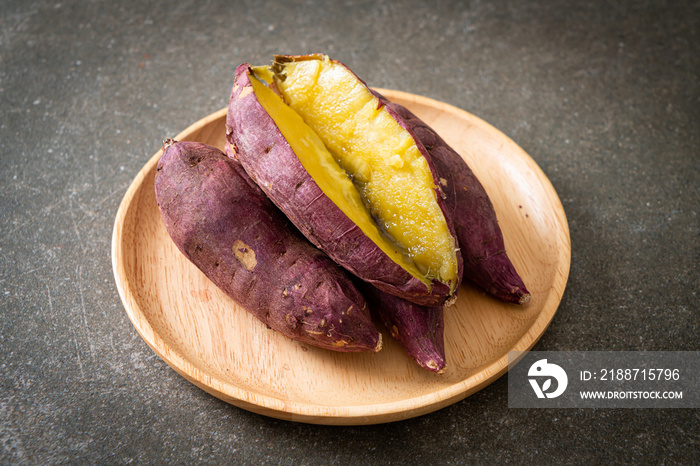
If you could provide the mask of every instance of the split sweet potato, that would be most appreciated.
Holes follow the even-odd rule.
[[[353,124],[354,128],[340,135],[355,146],[353,150],[338,149],[327,142],[326,135],[302,112],[287,103],[292,101],[269,70],[243,64],[237,68],[230,98],[226,125],[227,139],[248,174],[311,242],[352,273],[382,290],[421,305],[439,306],[455,294],[461,281],[462,261],[451,220],[447,214],[440,187],[426,151],[401,125],[391,119],[371,93],[364,93],[338,107],[339,96],[344,95],[343,89],[334,88],[311,107],[325,109],[330,125]],[[287,77],[284,82],[291,83],[295,78]],[[357,106],[365,108],[365,112],[358,113]]]
[[[291,338],[320,347],[344,352],[377,351],[381,348],[381,334],[376,330],[363,297],[343,270],[295,231],[260,189],[250,180],[241,166],[218,149],[200,143],[168,141],[158,163],[155,184],[157,202],[168,233],[182,253],[200,269],[212,282],[243,307],[271,328]]]
[[[464,266],[464,276],[501,300],[523,304],[529,300],[530,295],[506,252],[503,238],[492,203],[483,187],[466,163],[435,131],[402,106],[388,102],[384,97],[368,89],[364,82],[343,65],[322,55],[276,56],[272,68],[274,82],[287,103],[313,128],[336,157],[347,161],[346,153],[356,150],[375,151],[376,156],[387,163],[392,163],[394,156],[389,152],[376,151],[377,145],[371,135],[379,133],[385,139],[384,121],[393,121],[418,144],[414,146],[427,152],[425,159],[430,161],[440,182],[458,239]],[[364,189],[373,190],[378,185],[390,185],[387,180],[374,176],[373,167],[353,167],[351,160],[352,173],[359,177],[365,172],[372,172]],[[409,235],[439,237],[423,224],[418,228],[405,230]],[[332,119],[327,116],[338,114],[338,110],[348,109],[356,114],[353,119]],[[412,183],[394,179],[394,191],[410,187]],[[359,121],[381,130],[369,131],[357,131],[359,125],[352,120]],[[383,121],[376,117],[376,107],[383,107],[386,117]],[[423,212],[415,211],[413,216],[431,218]],[[396,229],[388,229],[393,235]],[[436,249],[436,244],[427,244]]]

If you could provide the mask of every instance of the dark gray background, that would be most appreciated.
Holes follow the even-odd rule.
[[[567,212],[572,242],[571,276],[560,309],[536,350],[698,350],[700,147],[699,2],[434,1],[276,2],[2,1],[0,6],[0,458],[0,463],[190,463],[194,461],[287,464],[550,462],[698,463],[698,410],[564,410],[508,409],[505,376],[464,401],[423,417],[387,425],[339,428],[297,424],[262,417],[222,403],[182,379],[153,353],[135,332],[119,299],[112,274],[109,244],[118,204],[135,175],[168,137],[226,104],[234,67],[241,62],[268,63],[273,53],[325,52],[349,65],[372,86],[398,89],[446,101],[481,117],[509,135],[535,159],[553,183]]]

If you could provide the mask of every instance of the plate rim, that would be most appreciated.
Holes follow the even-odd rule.
[[[125,219],[134,197],[160,157],[162,149],[158,150],[139,171],[129,186],[119,205],[112,232],[111,249],[113,272],[120,298],[132,324],[149,347],[176,372],[201,389],[228,403],[253,412],[280,419],[316,424],[359,425],[385,423],[411,418],[438,410],[461,400],[482,389],[500,378],[508,369],[508,353],[512,351],[527,352],[537,343],[552,321],[562,300],[570,272],[571,252],[570,233],[567,218],[559,197],[549,179],[530,155],[505,134],[481,118],[455,106],[427,97],[397,90],[373,88],[390,100],[399,99],[434,108],[447,113],[465,115],[479,122],[485,130],[509,141],[519,152],[529,167],[534,170],[554,208],[562,213],[556,218],[559,225],[557,230],[566,247],[560,250],[553,288],[559,287],[560,293],[550,293],[538,316],[519,340],[501,356],[476,373],[451,385],[420,396],[382,403],[341,406],[337,407],[290,400],[244,389],[234,384],[205,373],[168,345],[166,341],[154,331],[145,314],[132,295],[122,262],[122,248],[120,242]],[[187,140],[186,136],[226,115],[225,107],[191,124],[173,139]]]

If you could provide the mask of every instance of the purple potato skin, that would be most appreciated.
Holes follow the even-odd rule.
[[[201,143],[167,141],[157,167],[155,183],[156,199],[167,231],[179,250],[219,288],[269,327],[288,337],[310,345],[342,352],[377,351],[381,348],[381,336],[372,322],[366,302],[345,272],[290,227],[286,219],[247,176],[241,166],[218,149]]]
[[[390,333],[402,346],[406,354],[412,358],[420,367],[441,375],[446,369],[446,360],[444,340],[444,310],[442,306],[427,307],[418,305],[381,291],[370,285],[366,284],[358,286],[369,303],[371,312],[381,321]]]
[[[324,194],[305,169],[273,120],[257,100],[249,78],[250,64],[242,64],[237,68],[230,97],[226,125],[226,136],[235,156],[239,160],[250,177],[295,225],[305,237],[335,261],[356,276],[384,291],[420,305],[434,306],[443,304],[450,295],[450,286],[434,280],[430,288],[407,272],[392,260],[374,243]],[[461,258],[458,253],[459,277],[461,281]]]
[[[430,154],[438,175],[443,181],[443,191],[446,196],[446,203],[451,212],[464,264],[464,278],[468,279],[499,300],[519,304],[526,304],[531,296],[520,276],[506,253],[503,236],[492,203],[482,185],[462,157],[453,149],[431,128],[409,110],[380,96],[389,111],[406,124],[427,149]]]

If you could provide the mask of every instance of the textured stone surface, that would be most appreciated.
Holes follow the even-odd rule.
[[[122,308],[111,272],[110,241],[116,209],[131,180],[166,138],[226,104],[234,67],[241,62],[266,63],[273,54],[324,51],[349,65],[372,86],[405,90],[445,101],[476,114],[508,134],[536,160],[556,188],[568,215],[573,250],[570,280],[560,309],[536,350],[699,350],[700,174],[700,9],[697,2],[415,1],[281,2],[27,1],[3,0],[0,12],[0,463],[190,463],[194,461],[292,464],[440,462],[698,463],[698,410],[509,410],[505,377],[465,400],[430,415],[389,425],[340,428],[296,424],[265,418],[230,406],[197,389],[168,368],[137,335]]]

